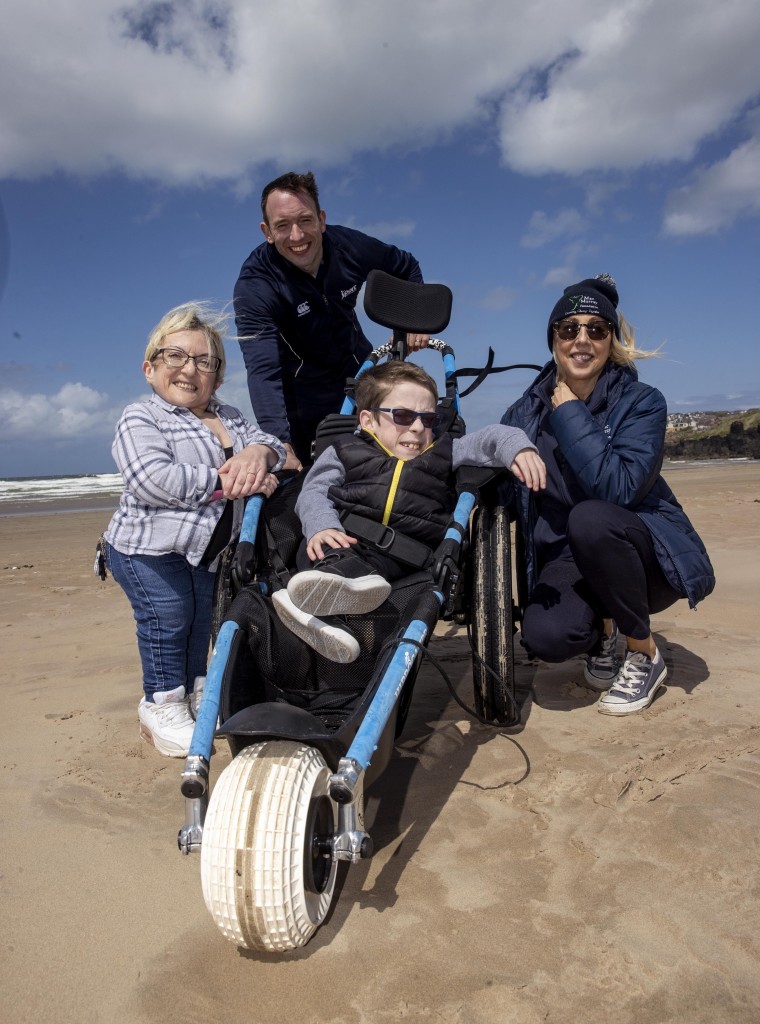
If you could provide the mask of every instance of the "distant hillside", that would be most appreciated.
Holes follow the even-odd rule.
[[[665,444],[665,458],[703,459],[708,458],[760,458],[760,409],[751,409],[738,412],[726,412],[678,413],[669,415]]]

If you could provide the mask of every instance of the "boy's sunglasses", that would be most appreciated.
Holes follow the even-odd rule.
[[[590,341],[604,341],[610,334],[613,328],[608,322],[601,320],[593,321],[587,324],[582,324],[575,320],[564,320],[553,323],[553,330],[561,341],[571,341],[577,338],[583,328],[585,330]]]
[[[428,412],[419,412],[403,408],[383,408],[378,407],[367,410],[373,412],[382,412],[389,413],[392,417],[394,424],[401,426],[409,427],[419,418],[424,429],[430,429],[434,427],[438,421],[439,415],[438,411]]]

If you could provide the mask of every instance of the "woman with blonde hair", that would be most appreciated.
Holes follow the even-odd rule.
[[[104,535],[105,564],[130,601],[137,625],[137,641],[142,664],[144,694],[138,708],[141,735],[164,755],[181,757],[187,754],[194,726],[189,705],[196,679],[205,675],[209,645],[214,582],[219,555],[239,532],[245,497],[256,493],[271,494],[278,483],[271,472],[282,465],[286,454],[281,442],[250,424],[238,409],[218,401],[214,394],[222,382],[225,365],[223,337],[227,318],[196,302],[170,309],[150,335],[141,369],[153,392],[147,400],[128,405],[118,423],[112,453],[124,480],[120,503]]]
[[[585,654],[585,678],[589,686],[602,693],[597,709],[604,714],[623,715],[646,709],[668,673],[651,631],[650,617],[685,597],[693,607],[713,590],[715,579],[703,544],[661,473],[668,408],[660,391],[639,381],[635,361],[653,354],[636,349],[632,332],[618,313],[618,292],[613,278],[603,274],[567,287],[548,318],[547,341],[552,357],[520,399],[504,415],[502,423],[523,428],[546,465],[547,488],[537,494],[517,485],[517,517],[525,543],[528,594],[521,625],[523,643],[535,656],[552,663]],[[619,630],[625,637],[625,653],[621,660],[617,648]]]

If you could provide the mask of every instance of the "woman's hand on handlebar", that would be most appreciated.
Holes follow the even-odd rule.
[[[227,460],[218,472],[225,498],[234,499],[249,496],[257,492],[270,497],[277,485],[277,479],[269,472],[270,466],[275,464],[277,457],[275,452],[265,444],[251,444]]]

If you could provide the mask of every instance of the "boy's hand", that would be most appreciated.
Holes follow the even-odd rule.
[[[523,449],[516,456],[510,467],[512,473],[531,490],[536,491],[546,488],[546,468],[544,462],[536,452],[531,449]]]
[[[329,528],[314,534],[307,542],[306,550],[309,558],[313,561],[321,560],[325,555],[326,551],[331,549],[346,548],[357,543],[357,539],[337,529]]]

